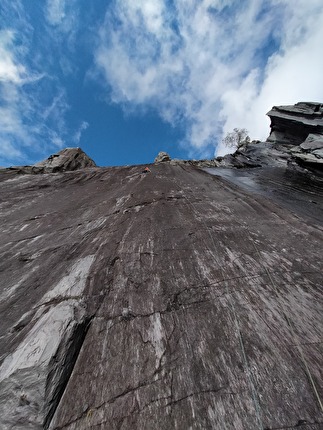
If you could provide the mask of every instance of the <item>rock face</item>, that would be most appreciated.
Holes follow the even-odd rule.
[[[39,163],[35,164],[35,167],[42,168],[45,173],[51,172],[70,171],[81,169],[88,167],[94,167],[96,166],[95,162],[84,153],[81,148],[65,148],[59,152],[50,156],[49,158]]]
[[[50,156],[47,159],[35,164],[31,166],[24,166],[12,167],[11,169],[20,173],[30,173],[34,174],[43,173],[52,173],[57,172],[72,171],[82,169],[86,167],[95,167],[96,165],[94,161],[80,148],[66,148]]]
[[[292,157],[302,166],[323,170],[323,104],[317,103],[308,103],[302,102],[292,106],[283,106],[275,107],[267,114],[271,120],[271,132],[267,142],[273,142],[277,148],[282,149],[288,148]]]
[[[151,175],[142,174],[142,166],[118,168],[93,168],[42,175],[18,175],[18,171],[7,169],[0,172],[1,217],[0,260],[0,429],[128,430],[211,429],[242,430],[299,428],[306,430],[322,430],[323,363],[322,354],[322,269],[323,219],[300,211],[302,204],[323,210],[322,188],[304,190],[302,200],[292,199],[290,209],[270,197],[285,184],[284,176],[277,175],[266,186],[266,194],[253,194],[219,177],[212,176],[193,166],[159,163],[151,167]]]
[[[171,161],[171,159],[168,153],[164,152],[159,152],[154,162],[156,163],[165,162]]]
[[[291,106],[275,106],[267,114],[271,120],[271,132],[268,141],[276,142],[292,145],[300,145],[311,133],[323,135],[323,104],[317,103],[301,102]]]

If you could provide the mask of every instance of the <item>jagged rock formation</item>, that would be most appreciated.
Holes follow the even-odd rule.
[[[293,158],[301,165],[318,169],[323,169],[323,104],[317,103],[302,102],[291,106],[283,106],[275,107],[267,114],[271,120],[271,132],[267,142],[273,142],[276,146],[279,145],[279,149],[285,148],[289,149]]]
[[[306,139],[309,134],[323,134],[323,104],[308,102],[301,102],[291,106],[275,106],[267,114],[271,120],[271,132],[268,141],[283,143],[289,145],[299,145]]]
[[[161,153],[160,151],[154,161],[155,163],[166,162],[171,161],[171,159],[168,153],[161,151]]]
[[[95,167],[96,165],[94,161],[80,148],[65,148],[57,153],[50,155],[47,159],[37,163],[31,166],[20,166],[12,167],[10,168],[18,173],[34,174],[45,173],[51,173],[68,171],[72,171],[85,168],[86,167]]]

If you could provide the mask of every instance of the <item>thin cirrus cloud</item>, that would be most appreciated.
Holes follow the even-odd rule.
[[[66,16],[65,9],[66,5],[66,1],[64,0],[47,0],[46,5],[46,17],[49,23],[53,25],[60,25]]]
[[[323,87],[321,83],[323,68],[322,44],[323,36],[323,4],[321,0],[294,0],[247,0],[243,2],[235,0],[178,0],[171,3],[166,0],[123,0],[112,4],[107,11],[104,23],[99,31],[100,41],[95,57],[96,64],[103,73],[113,101],[126,107],[141,106],[155,110],[165,120],[176,126],[182,124],[186,130],[185,144],[193,155],[209,155],[217,147],[218,155],[228,151],[220,144],[223,134],[237,127],[247,128],[252,138],[265,139],[270,132],[265,115],[272,105],[294,103],[303,99],[317,101],[323,99]]]
[[[77,130],[74,135],[72,140],[75,144],[79,144],[79,143],[81,139],[82,133],[89,127],[89,123],[85,121],[82,121],[82,122]]]
[[[66,101],[62,101],[58,106],[54,106],[40,96],[41,90],[48,79],[45,73],[31,71],[24,59],[26,48],[15,45],[16,33],[9,29],[0,31],[0,95],[1,99],[0,116],[0,160],[1,164],[16,163],[28,159],[28,153],[60,148],[64,142],[59,136],[65,127],[61,113],[68,108]],[[53,119],[57,121],[55,128],[51,127],[50,123]]]
[[[1,98],[0,117],[0,137],[1,141],[0,152],[0,160],[5,162],[13,158],[18,159],[23,157],[22,146],[27,146],[31,144],[30,136],[27,129],[24,124],[22,112],[29,114],[31,109],[29,98],[23,96],[21,91],[22,85],[31,83],[38,78],[29,74],[27,68],[16,59],[13,50],[15,36],[13,30],[2,30],[0,33],[0,94]],[[17,144],[17,141],[24,143],[21,145]]]

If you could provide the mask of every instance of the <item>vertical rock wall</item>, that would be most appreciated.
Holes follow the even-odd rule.
[[[165,429],[281,429],[299,427],[306,430],[322,428],[322,284],[322,224],[304,219],[263,197],[255,197],[224,181],[193,168],[160,164],[151,168],[152,173],[142,174],[141,166],[126,168],[92,169],[76,172],[31,176],[5,172],[0,176],[2,233],[0,244],[1,318],[0,417],[1,429]]]

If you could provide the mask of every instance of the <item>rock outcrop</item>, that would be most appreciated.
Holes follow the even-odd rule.
[[[291,202],[291,208],[272,200],[272,195],[285,184],[285,176],[275,176],[264,195],[252,194],[221,178],[212,176],[193,166],[159,163],[151,166],[151,175],[142,174],[142,166],[115,168],[92,168],[41,175],[21,175],[10,169],[0,172],[1,209],[0,268],[0,430],[48,429],[53,430],[132,430],[207,429],[246,430],[299,428],[306,430],[320,430],[323,425],[321,401],[323,395],[322,324],[322,219],[303,212],[305,204],[322,211],[323,197],[318,188],[313,205],[313,187]],[[292,198],[295,186],[288,190]]]
[[[80,148],[65,148],[58,152],[49,156],[48,158],[42,161],[30,166],[21,166],[11,167],[11,169],[20,173],[32,174],[47,173],[51,173],[77,170],[82,169],[88,167],[95,167],[96,165],[94,161]]]
[[[168,153],[161,151],[161,153],[160,151],[154,161],[156,163],[166,162],[171,161],[171,159]]]
[[[275,107],[267,114],[271,120],[271,132],[268,141],[274,143],[277,148],[285,151],[287,147],[290,152],[291,158],[301,165],[311,168],[323,170],[323,104],[319,103],[308,103],[302,102],[292,106],[283,106]]]
[[[280,143],[288,145],[300,145],[307,138],[309,134],[323,134],[323,104],[319,103],[301,102],[291,106],[275,106],[267,114],[271,120],[271,132],[268,140],[269,142]]]
[[[218,157],[211,160],[172,160],[172,165],[180,164],[193,165],[206,168],[211,167],[239,168],[262,167],[282,167],[295,162],[302,166],[317,171],[323,171],[323,104],[317,103],[306,103],[302,102],[292,106],[275,106],[267,114],[271,120],[271,132],[266,142],[255,141],[247,142],[239,146],[233,154],[228,154],[222,157]]]

